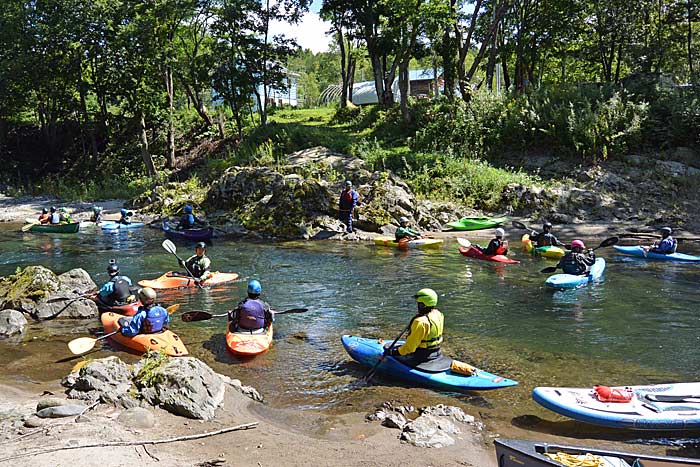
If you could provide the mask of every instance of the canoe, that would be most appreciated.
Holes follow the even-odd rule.
[[[116,230],[131,229],[143,227],[145,224],[141,222],[133,222],[130,224],[121,224],[117,222],[106,222],[101,225],[102,230]]]
[[[443,239],[424,238],[416,239],[400,243],[395,240],[395,237],[378,237],[374,239],[375,245],[399,248],[416,248],[423,249],[440,248],[443,243]]]
[[[475,374],[471,376],[455,373],[450,370],[434,372],[423,371],[405,365],[395,358],[386,356],[376,370],[389,376],[436,388],[451,390],[487,390],[503,388],[517,385],[517,382],[479,369],[475,369]],[[342,335],[341,340],[344,348],[354,360],[370,368],[374,366],[383,354],[383,343],[378,340],[348,335]],[[403,345],[403,341],[398,341],[397,345]]]
[[[522,236],[521,241],[523,244],[525,251],[528,252],[539,255],[546,258],[553,259],[559,259],[565,255],[566,251],[562,248],[554,246],[534,247],[528,233]]]
[[[464,217],[457,221],[448,223],[446,225],[456,230],[464,231],[479,230],[497,227],[507,221],[506,217],[493,218],[485,217]]]
[[[696,459],[638,454],[606,450],[595,448],[581,447],[523,440],[516,440],[499,438],[494,441],[498,467],[546,467],[555,466],[560,467],[567,465],[553,460],[544,454],[550,454],[556,457],[558,453],[563,453],[565,458],[572,459],[568,456],[577,456],[577,460],[584,460],[586,455],[600,457],[603,462],[596,464],[592,463],[570,464],[571,465],[600,465],[604,467],[667,467],[700,466],[700,460]]]
[[[576,288],[584,285],[592,281],[595,281],[601,278],[604,272],[606,264],[604,258],[596,258],[595,262],[591,268],[589,273],[583,275],[559,274],[555,274],[546,279],[545,285],[550,287],[562,289],[565,288]]]
[[[141,302],[137,300],[136,302],[116,306],[112,306],[105,303],[99,298],[99,295],[95,295],[93,299],[97,305],[98,309],[101,313],[106,312],[112,312],[126,316],[133,316],[138,312],[138,308],[141,306]]]
[[[139,334],[133,337],[128,337],[118,333],[109,338],[128,348],[139,352],[144,353],[150,350],[164,351],[168,356],[188,356],[188,351],[178,335],[167,329],[161,332],[152,334]],[[107,312],[102,314],[100,318],[107,334],[121,328],[117,321],[125,316],[112,312]]]
[[[166,237],[175,240],[198,241],[207,241],[211,239],[213,235],[213,228],[211,227],[194,229],[177,229],[174,223],[163,222],[162,227]]]
[[[459,247],[459,251],[462,255],[473,258],[488,261],[510,264],[519,264],[520,262],[516,260],[511,259],[504,255],[487,255],[483,254],[480,250],[473,246],[469,247],[470,248]]]
[[[252,334],[248,332],[232,332],[228,328],[226,335],[226,343],[229,350],[234,354],[244,356],[252,356],[260,354],[268,350],[272,342],[273,336],[273,325],[270,325],[266,333],[262,334]]]
[[[80,222],[73,222],[75,223],[51,224],[35,224],[28,230],[33,232],[52,233],[77,233],[79,230]]]
[[[611,389],[618,389],[622,391],[630,390],[633,397],[629,402],[600,402],[592,388],[575,388],[537,387],[533,390],[532,397],[540,405],[561,415],[580,421],[592,424],[617,428],[640,430],[688,430],[700,428],[700,382],[655,385],[616,387]]]
[[[197,285],[191,277],[181,275],[178,273],[170,271],[155,279],[151,280],[142,280],[137,283],[143,287],[149,287],[155,289],[172,289],[190,287],[197,287]],[[239,275],[235,273],[222,273],[217,271],[212,273],[212,277],[200,283],[203,286],[213,286],[237,280]]]
[[[620,246],[614,245],[615,250],[624,255],[632,256],[645,259],[652,260],[678,261],[683,262],[700,262],[700,256],[696,256],[680,253],[675,253],[666,255],[650,252],[646,253],[641,246]]]

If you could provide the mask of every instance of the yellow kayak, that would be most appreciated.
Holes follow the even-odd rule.
[[[422,238],[406,241],[397,242],[394,237],[378,237],[374,239],[374,245],[401,248],[419,248],[423,249],[440,248],[443,243],[443,239],[426,238]]]
[[[551,246],[539,247],[535,248],[532,243],[529,237],[529,234],[524,234],[521,239],[523,245],[526,252],[531,252],[550,259],[559,259],[565,255],[566,251],[559,247]]]

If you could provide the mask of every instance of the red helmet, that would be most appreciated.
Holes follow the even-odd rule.
[[[572,248],[577,247],[581,247],[579,248],[585,249],[585,245],[583,241],[579,240],[574,240],[573,242],[572,240],[571,246]]]

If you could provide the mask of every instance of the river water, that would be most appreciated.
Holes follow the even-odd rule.
[[[543,435],[637,439],[640,433],[623,433],[570,422],[535,404],[529,395],[535,386],[633,385],[700,379],[698,294],[699,266],[642,261],[615,255],[612,249],[598,251],[609,262],[602,282],[572,291],[553,291],[544,287],[545,275],[538,270],[556,263],[524,254],[518,242],[511,242],[514,257],[522,261],[521,265],[502,265],[461,257],[454,240],[447,240],[443,248],[435,251],[400,251],[363,243],[323,241],[270,244],[215,239],[208,252],[215,270],[239,272],[243,280],[208,290],[171,291],[158,296],[165,304],[181,303],[180,312],[198,309],[222,314],[244,297],[247,278],[258,278],[263,284],[263,297],[277,310],[306,306],[308,313],[277,316],[274,343],[270,351],[247,362],[237,359],[225,350],[225,318],[186,324],[176,318],[169,327],[179,333],[191,353],[221,372],[258,388],[272,407],[317,410],[332,414],[353,411],[369,411],[384,400],[395,399],[418,406],[437,403],[456,404],[480,413],[490,428],[503,434],[520,435],[533,430]],[[368,370],[350,360],[339,340],[345,333],[393,339],[415,312],[414,293],[425,286],[437,290],[446,320],[444,351],[454,357],[521,383],[516,387],[489,392],[458,394],[413,387],[378,377],[368,387],[357,382]],[[0,275],[8,275],[25,266],[40,264],[60,273],[79,266],[88,271],[98,285],[105,281],[108,259],[117,259],[123,273],[136,280],[155,277],[178,266],[174,258],[161,248],[162,233],[148,228],[116,233],[85,232],[75,235],[20,233],[15,226],[0,226]],[[61,320],[32,324],[23,342],[0,341],[0,362],[5,380],[51,381],[66,375],[77,360],[61,361],[70,355],[65,343],[76,337],[102,332],[98,321]],[[139,358],[105,344],[89,355],[92,359],[115,354],[129,362]],[[193,246],[178,245],[180,256],[189,256]]]

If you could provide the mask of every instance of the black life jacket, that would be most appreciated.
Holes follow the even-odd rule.
[[[585,255],[581,253],[570,252],[565,255],[560,261],[560,265],[564,273],[568,274],[577,275],[581,275],[587,273],[588,267],[583,261]]]
[[[113,283],[113,290],[111,294],[107,296],[108,301],[114,304],[121,304],[126,303],[127,298],[131,295],[130,286],[129,282],[122,276],[116,276],[109,281]]]

